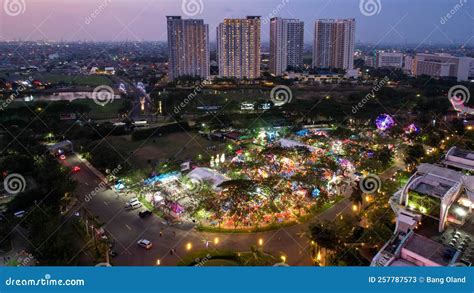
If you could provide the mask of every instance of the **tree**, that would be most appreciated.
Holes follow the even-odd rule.
[[[416,164],[420,161],[424,154],[424,150],[423,145],[420,144],[416,144],[412,146],[408,146],[406,150],[405,155],[404,161],[406,165]]]

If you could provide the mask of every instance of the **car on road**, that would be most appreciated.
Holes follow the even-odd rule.
[[[141,201],[140,203],[137,198],[133,198],[126,203],[125,208],[128,210],[134,210],[139,208],[142,207]]]
[[[139,214],[138,214],[140,218],[144,218],[148,217],[152,215],[152,212],[148,210],[143,211],[139,212]]]
[[[127,205],[131,205],[137,202],[139,202],[138,198],[134,198],[130,199],[128,202],[127,200]]]
[[[151,249],[152,247],[152,242],[146,239],[141,239],[136,243],[141,247],[147,249]]]
[[[74,173],[78,173],[81,169],[81,167],[79,166],[75,166],[72,168],[72,172]]]

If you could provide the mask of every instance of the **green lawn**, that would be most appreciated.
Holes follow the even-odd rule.
[[[63,83],[71,85],[96,86],[103,85],[112,85],[112,81],[106,76],[98,75],[75,75],[71,76],[58,74],[46,73],[34,74],[34,78],[41,80],[43,82],[48,82],[54,84]]]

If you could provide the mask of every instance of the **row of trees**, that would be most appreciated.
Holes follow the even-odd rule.
[[[28,130],[23,135],[10,129],[12,136],[7,138],[12,142],[5,151],[1,154],[2,164],[1,170],[4,177],[9,174],[17,173],[24,177],[26,182],[25,191],[15,195],[13,199],[7,206],[7,211],[1,225],[0,238],[3,242],[9,242],[18,229],[23,229],[27,231],[26,237],[29,251],[41,265],[61,265],[74,264],[77,250],[75,236],[72,232],[71,226],[74,220],[61,215],[61,208],[64,198],[73,192],[76,185],[69,175],[70,171],[60,165],[54,157],[50,155],[46,148],[30,138]],[[26,215],[20,220],[13,217],[13,213],[25,209]]]

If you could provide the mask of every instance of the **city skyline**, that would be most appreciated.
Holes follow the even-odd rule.
[[[358,25],[355,42],[368,43],[391,44],[474,44],[473,29],[462,24],[472,20],[472,3],[466,2],[458,9],[452,10],[459,1],[437,1],[436,5],[430,5],[430,11],[425,11],[427,1],[418,1],[414,3],[407,1],[382,1],[378,13],[372,16],[367,16],[361,13],[358,1],[329,0],[325,1],[308,1],[274,0],[255,3],[246,0],[235,3],[228,1],[202,1],[203,5],[190,17],[182,6],[182,1],[126,1],[72,1],[66,4],[50,0],[35,2],[28,2],[23,12],[16,16],[5,15],[5,11],[1,10],[0,25],[0,41],[15,40],[82,41],[166,41],[166,15],[180,15],[184,18],[202,19],[209,24],[211,42],[215,42],[215,31],[219,23],[225,18],[239,18],[248,15],[258,15],[262,17],[262,43],[269,43],[269,21],[271,17],[298,18],[305,23],[305,44],[313,43],[310,37],[315,19],[334,18],[355,18]],[[395,9],[399,6],[405,6],[411,9]],[[447,17],[451,10],[456,13]]]

